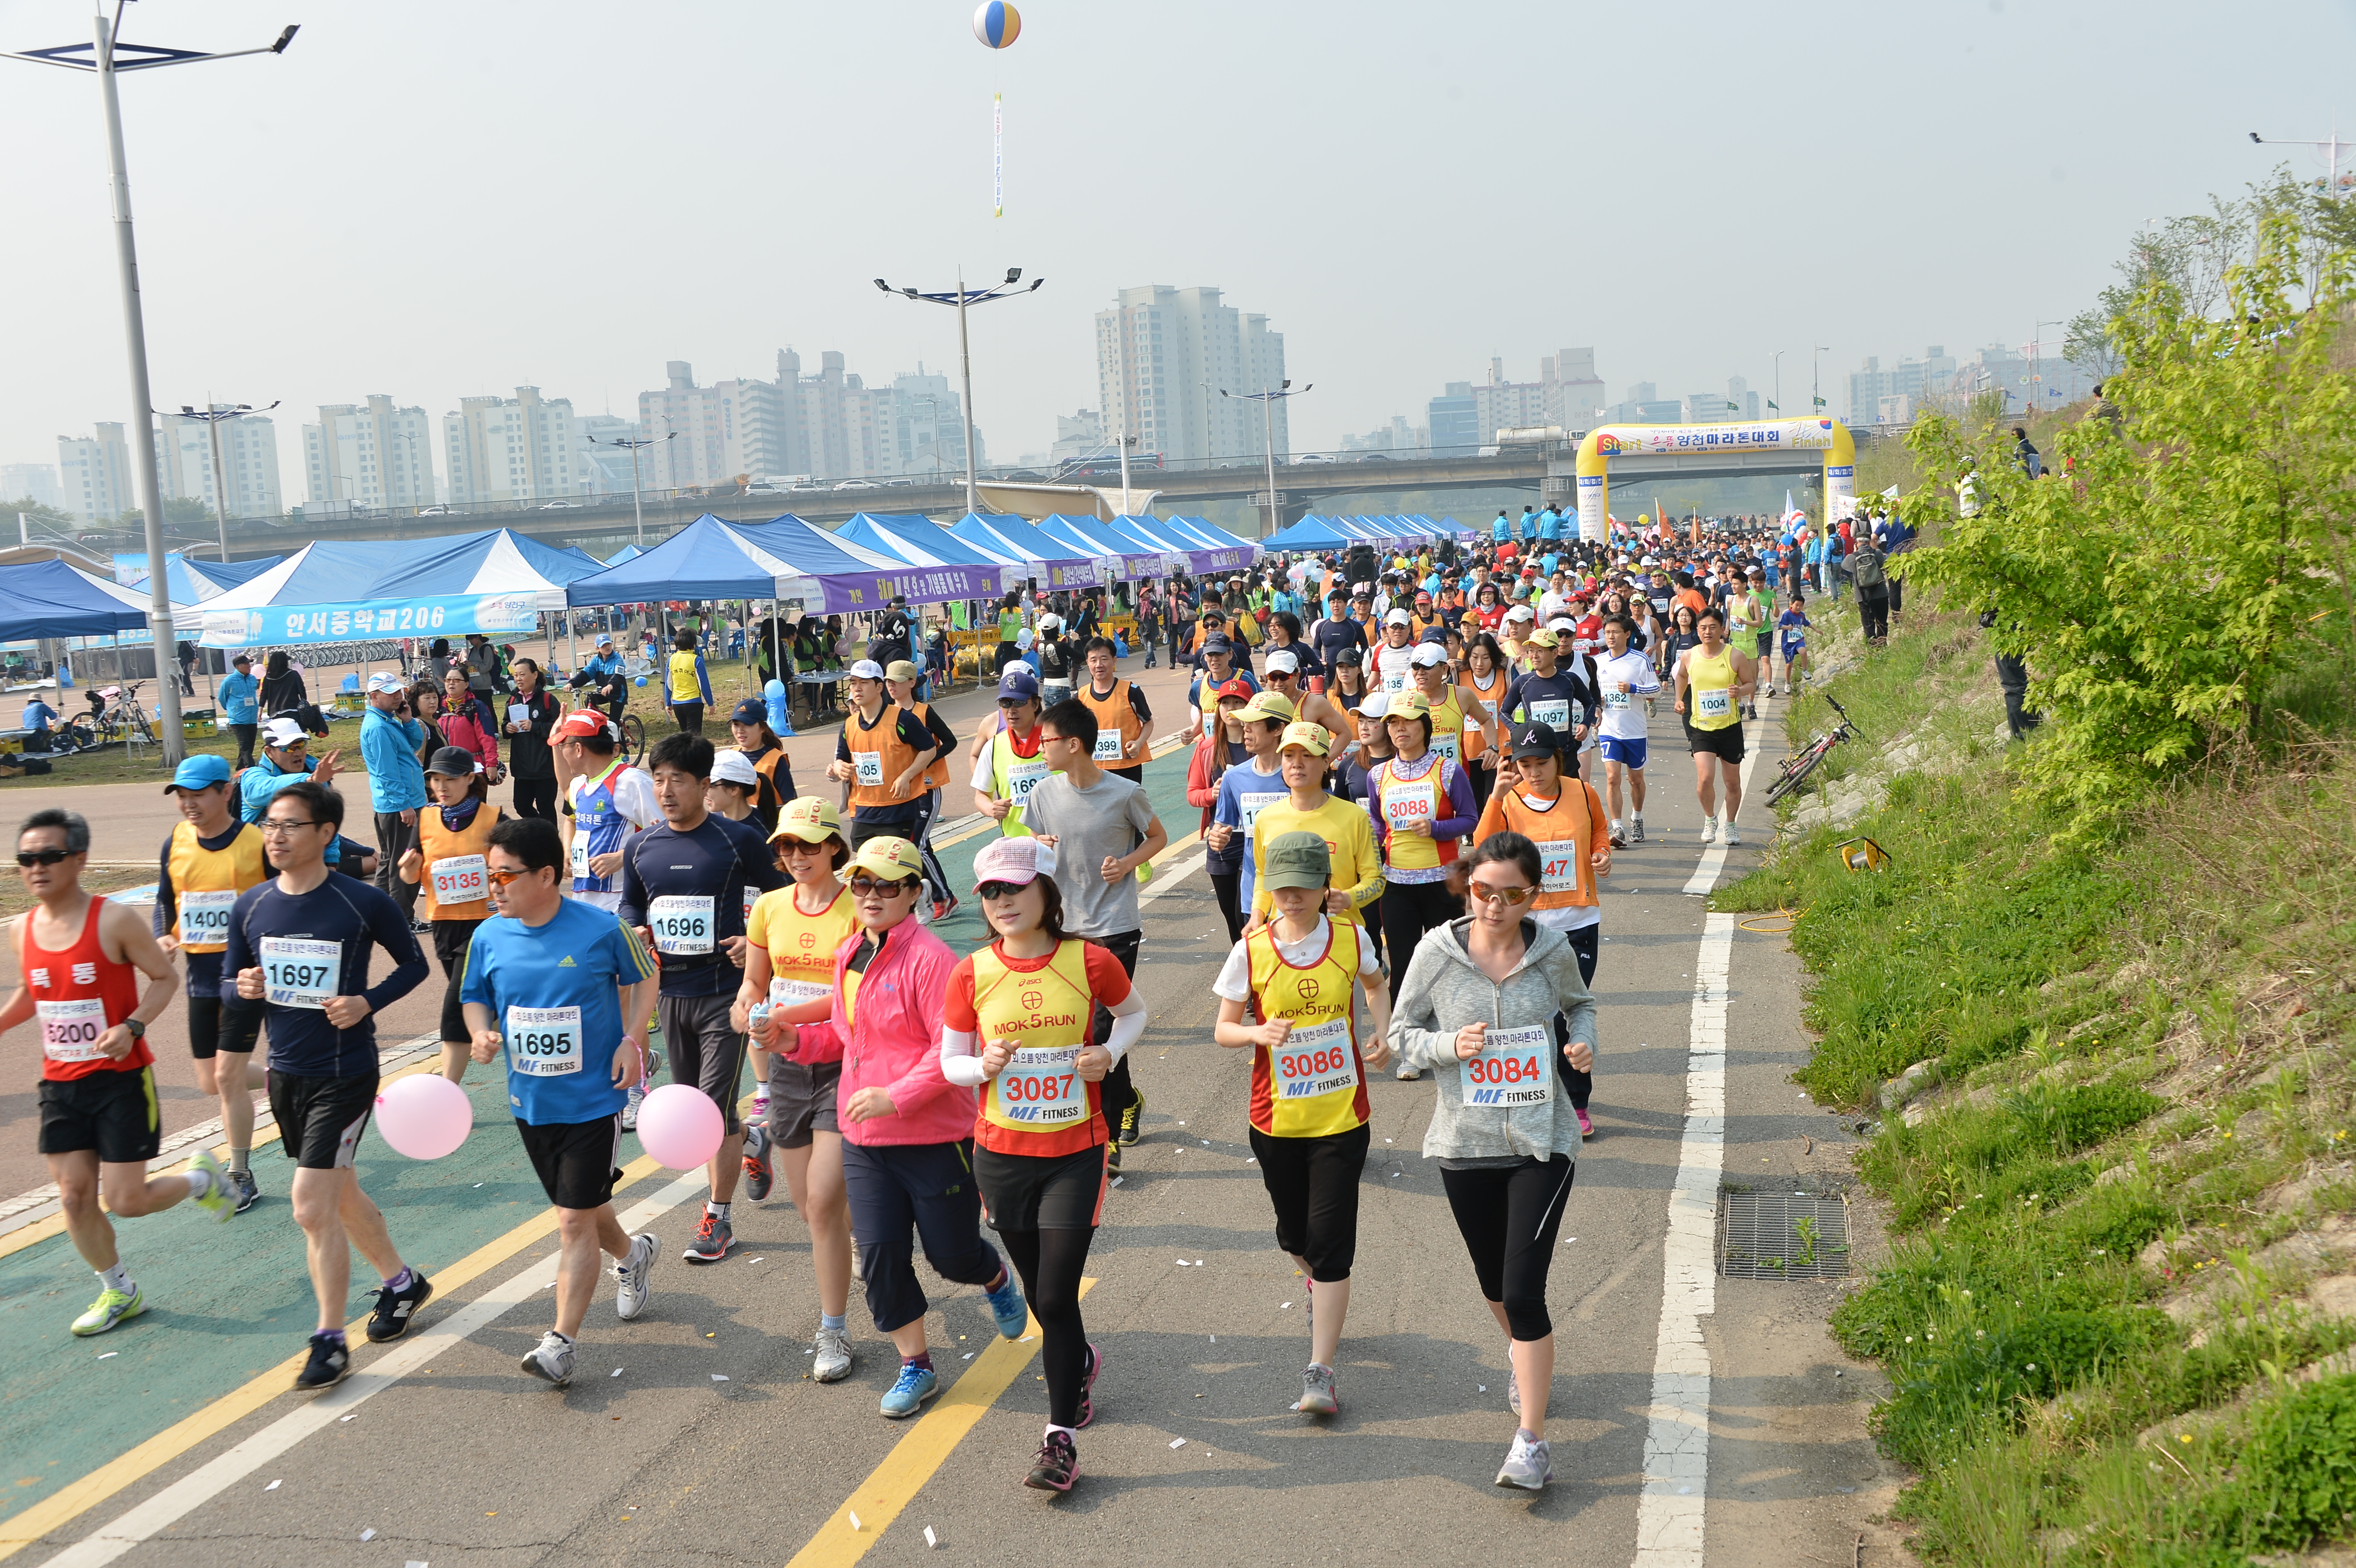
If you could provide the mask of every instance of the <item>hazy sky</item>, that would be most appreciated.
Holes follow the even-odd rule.
[[[629,413],[671,357],[692,361],[698,379],[773,375],[776,348],[840,349],[871,380],[956,359],[951,313],[877,294],[872,277],[937,286],[1022,265],[1046,287],[973,315],[977,414],[995,458],[1046,448],[1055,414],[1097,403],[1090,318],[1124,284],[1214,285],[1284,333],[1290,373],[1316,389],[1293,405],[1295,449],[1328,447],[1484,370],[1493,353],[1521,380],[1558,347],[1592,345],[1612,398],[1642,379],[1671,397],[1747,376],[1803,409],[1816,344],[1828,400],[1860,358],[2015,343],[2089,303],[2136,226],[2313,155],[2246,138],[2356,133],[2351,0],[2278,0],[2245,15],[2181,1],[1599,6],[1278,0],[1023,0],[1020,42],[996,54],[975,42],[967,0],[701,0],[626,5],[601,0],[143,0],[124,27],[130,40],[222,50],[267,43],[288,20],[304,26],[289,54],[145,72],[123,80],[156,405],[276,399],[286,499],[301,499],[299,427],[319,405],[383,392],[438,417],[462,396],[533,384],[583,411]],[[54,437],[129,416],[97,84],[86,75],[0,60],[0,461],[56,462]],[[65,0],[0,0],[0,48],[86,41],[91,13]],[[1005,94],[1007,216],[991,217],[991,92]]]

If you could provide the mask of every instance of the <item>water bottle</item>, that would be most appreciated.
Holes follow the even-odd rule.
[[[749,1010],[748,1020],[752,1030],[756,1037],[761,1027],[769,1018],[773,1005],[766,999],[753,1005]]]

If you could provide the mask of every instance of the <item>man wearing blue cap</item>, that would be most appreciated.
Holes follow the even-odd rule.
[[[1049,775],[1048,762],[1040,755],[1040,686],[1036,676],[1024,664],[1009,665],[1000,676],[997,715],[981,720],[973,741],[974,764],[969,781],[978,810],[998,821],[1008,837],[1028,835],[1023,814],[1033,789]]]
[[[359,740],[363,763],[368,771],[379,850],[378,888],[391,895],[412,922],[418,884],[402,881],[394,871],[404,852],[418,847],[417,816],[428,803],[423,770],[417,752],[426,738],[422,720],[403,715],[407,693],[401,677],[386,671],[370,674],[366,686],[368,709],[363,715]]]
[[[239,895],[270,876],[261,830],[239,819],[230,804],[231,768],[226,758],[209,754],[187,757],[166,787],[184,816],[162,847],[152,926],[164,949],[186,955],[188,1031],[198,1088],[220,1102],[223,1131],[230,1149],[227,1176],[236,1211],[244,1212],[260,1196],[250,1168],[254,1121],[252,1091],[262,1083],[251,1066],[261,1019],[223,1007],[220,957],[227,946],[229,918]]]

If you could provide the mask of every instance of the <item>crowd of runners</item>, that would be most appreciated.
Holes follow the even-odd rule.
[[[605,713],[584,707],[548,727],[563,788],[554,821],[491,806],[481,755],[455,745],[430,752],[417,805],[375,818],[403,848],[375,880],[376,851],[347,837],[344,798],[288,734],[239,777],[221,757],[191,757],[166,785],[183,817],[162,848],[153,913],[84,891],[91,835],[79,814],[50,806],[23,822],[16,860],[36,907],[6,926],[21,975],[0,1027],[38,1020],[41,1139],[72,1243],[102,1286],[70,1332],[102,1335],[146,1309],[113,1223],[191,1200],[225,1223],[255,1204],[253,1092],[266,1086],[319,1311],[295,1388],[327,1389],[354,1370],[344,1323],[353,1249],[380,1279],[366,1337],[398,1339],[434,1294],[361,1185],[355,1157],[380,1087],[374,1016],[429,979],[422,926],[444,970],[443,1072],[500,1062],[519,1138],[561,1222],[554,1320],[521,1370],[563,1387],[604,1271],[624,1322],[646,1310],[659,1240],[624,1232],[613,1201],[633,1120],[659,1074],[710,1095],[724,1127],[687,1264],[712,1267],[734,1253],[734,1197],[766,1200],[779,1178],[812,1234],[812,1378],[831,1384],[852,1371],[851,1286],[898,1363],[881,1413],[907,1418],[938,1392],[916,1251],[943,1280],[979,1286],[1008,1339],[1039,1323],[1050,1421],[1023,1482],[1068,1490],[1107,1360],[1080,1313],[1081,1275],[1146,1102],[1131,1056],[1151,1019],[1132,979],[1143,934],[1138,891],[1173,837],[1146,797],[1154,714],[1104,635],[1061,652],[1067,681],[1047,688],[1024,659],[997,673],[995,712],[962,735],[927,704],[916,666],[855,661],[824,794],[798,794],[758,713],[739,713],[731,748],[682,731],[628,766]],[[1601,883],[1618,848],[1644,841],[1649,740],[1683,731],[1707,842],[1738,843],[1744,717],[1760,694],[1806,677],[1805,586],[1773,533],[1567,541],[1559,515],[1534,513],[1477,546],[1274,560],[1150,605],[1189,679],[1179,762],[1231,948],[1217,974],[1212,1044],[1250,1055],[1245,1120],[1281,1247],[1308,1281],[1310,1349],[1295,1411],[1333,1414],[1376,1072],[1434,1084],[1424,1155],[1436,1160],[1481,1296],[1510,1345],[1515,1432],[1497,1484],[1537,1490],[1552,1477],[1545,1430],[1555,1349],[1545,1287],[1594,1087]],[[162,1134],[147,1027],[184,1005],[201,1088],[220,1098],[227,1154],[151,1177]],[[954,888],[927,841],[959,788],[997,832]],[[989,942],[959,955],[932,930],[970,897]],[[419,741],[385,680],[383,757]]]

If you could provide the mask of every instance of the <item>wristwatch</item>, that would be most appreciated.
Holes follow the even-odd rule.
[[[134,1018],[125,1019],[125,1027],[134,1040],[143,1040],[147,1027],[145,1023]]]

